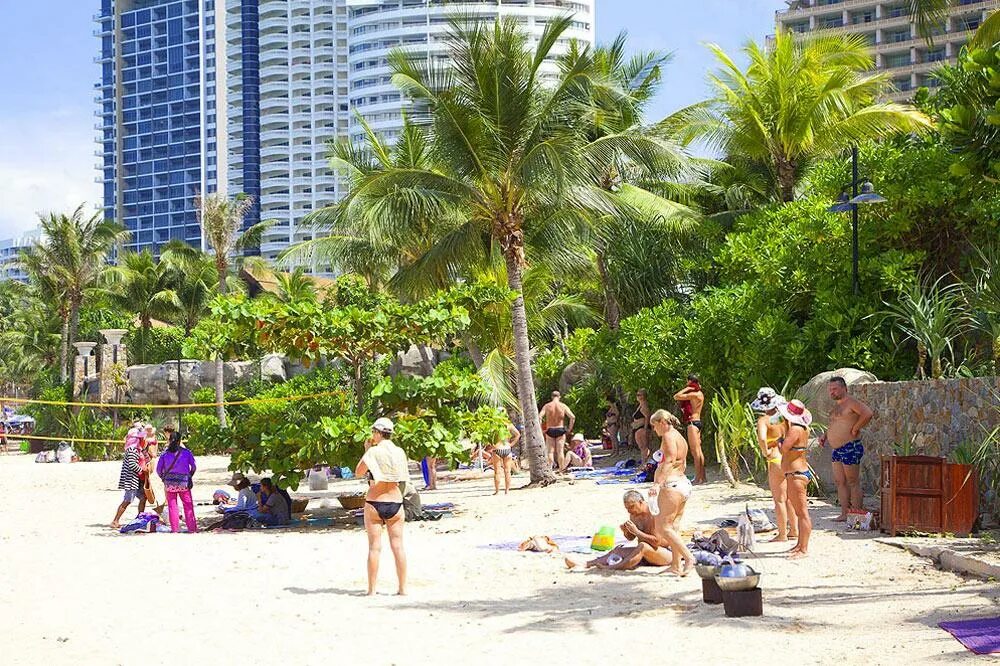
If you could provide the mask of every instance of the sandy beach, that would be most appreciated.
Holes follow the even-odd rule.
[[[456,516],[406,526],[412,590],[407,598],[395,598],[391,555],[385,547],[379,597],[364,598],[366,541],[361,527],[345,526],[230,533],[120,535],[107,527],[119,500],[117,462],[39,465],[27,456],[0,456],[0,483],[6,500],[0,504],[0,653],[4,664],[297,664],[333,660],[347,664],[517,663],[525,659],[554,664],[680,663],[747,664],[946,664],[975,658],[935,624],[939,621],[996,615],[1000,592],[995,584],[937,571],[931,563],[875,541],[873,533],[842,533],[830,520],[837,510],[814,502],[815,529],[810,558],[792,563],[781,554],[788,544],[763,544],[750,564],[763,573],[764,617],[728,619],[720,606],[703,605],[699,579],[637,572],[618,574],[568,572],[559,557],[481,548],[486,544],[521,540],[533,534],[590,535],[601,525],[622,523],[621,495],[627,487],[582,481],[493,497],[490,480],[451,483],[423,496],[425,502],[455,502],[460,510]],[[749,505],[769,507],[767,493],[749,485],[735,490],[719,482],[694,490],[684,527],[711,526]],[[194,499],[205,503],[228,477],[227,458],[201,458]],[[358,490],[358,481],[343,481],[313,496],[310,512],[340,492]],[[214,517],[212,506],[199,506],[199,522],[204,525]]]

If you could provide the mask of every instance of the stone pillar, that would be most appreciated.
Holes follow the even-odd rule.
[[[118,379],[124,379],[128,361],[126,347],[120,342],[128,330],[116,329],[105,329],[100,331],[106,341],[100,348],[99,357],[100,386],[99,403],[120,402],[124,397],[124,393],[115,395],[119,387]]]
[[[98,343],[88,342],[78,342],[73,344],[77,350],[77,356],[74,360],[73,385],[73,398],[79,398],[85,393],[85,381],[89,378],[97,374],[97,359],[92,354]]]

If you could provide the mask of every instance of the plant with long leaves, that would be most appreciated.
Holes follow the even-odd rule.
[[[559,39],[572,24],[570,16],[551,20],[539,38],[534,53],[529,49],[527,36],[511,17],[494,23],[453,21],[448,37],[449,58],[434,61],[399,50],[390,55],[394,83],[417,102],[415,107],[429,126],[430,167],[378,169],[355,181],[354,188],[337,210],[348,216],[353,201],[363,198],[378,204],[366,208],[370,229],[392,243],[405,239],[428,218],[452,221],[452,231],[441,235],[419,265],[422,272],[456,275],[467,260],[487,257],[491,249],[486,241],[498,244],[507,268],[508,287],[515,295],[511,309],[519,404],[525,420],[525,438],[533,482],[547,484],[556,478],[546,465],[532,377],[530,351],[522,281],[526,260],[526,235],[547,231],[547,237],[571,238],[589,211],[609,211],[613,205],[590,189],[589,166],[582,154],[587,141],[576,122],[581,109],[575,92],[578,81],[588,78],[592,59],[583,51],[573,65],[548,78],[541,71]]]
[[[74,341],[79,323],[80,310],[86,297],[96,288],[107,265],[107,259],[114,249],[128,238],[128,233],[123,227],[103,219],[99,214],[85,218],[82,204],[71,215],[55,214],[40,216],[41,239],[19,256],[18,262],[28,273],[31,281],[43,296],[44,300],[54,305],[62,324],[60,359],[60,377],[64,383],[69,375],[69,348]]]
[[[155,260],[148,249],[140,253],[127,253],[121,256],[117,265],[108,268],[104,277],[107,294],[113,304],[138,318],[142,343],[138,355],[139,362],[144,364],[147,338],[153,319],[166,320],[171,319],[182,306],[175,289],[179,277],[173,266],[169,262]]]
[[[255,201],[253,197],[243,194],[237,196],[232,200],[218,193],[196,197],[195,205],[204,238],[213,253],[218,277],[217,286],[220,296],[229,293],[227,280],[231,263],[238,251],[251,249],[259,246],[264,233],[273,224],[273,220],[260,222],[245,229],[245,219],[254,211]],[[218,417],[221,425],[226,426],[226,413],[222,404],[224,397],[224,357],[215,356],[215,386]]]
[[[671,118],[651,127],[646,125],[643,113],[659,87],[662,67],[670,60],[669,54],[654,52],[639,53],[627,59],[625,34],[621,34],[610,44],[593,51],[590,77],[575,79],[579,105],[583,112],[578,120],[588,141],[582,152],[591,170],[591,185],[618,204],[607,213],[593,216],[589,236],[603,293],[606,324],[613,330],[617,329],[623,313],[621,301],[637,290],[653,289],[672,280],[673,273],[636,273],[628,269],[619,271],[610,257],[610,245],[626,245],[638,228],[648,237],[655,234],[657,245],[672,245],[679,234],[689,234],[696,228],[699,216],[683,203],[691,198],[690,185],[698,176],[694,164],[676,140]],[[579,43],[573,43],[561,63],[565,71],[572,71],[583,54]]]
[[[908,105],[874,102],[889,80],[886,73],[875,73],[869,47],[862,36],[828,36],[805,40],[796,39],[790,32],[778,33],[767,47],[751,41],[742,49],[749,63],[745,70],[718,45],[709,46],[721,68],[709,78],[717,94],[707,101],[686,109],[681,134],[688,141],[700,139],[727,155],[767,163],[781,201],[794,201],[797,184],[808,166],[817,159],[837,155],[859,141],[929,130],[933,124],[924,114]]]
[[[928,285],[919,280],[912,282],[901,290],[895,301],[882,301],[885,307],[882,311],[871,316],[892,322],[895,330],[907,340],[911,340],[916,344],[918,361],[915,375],[921,379],[927,378],[926,367],[930,359],[930,377],[937,379],[943,376],[943,358],[946,353],[953,353],[953,343],[968,327],[963,290],[960,283],[947,283],[942,277]]]
[[[989,336],[995,373],[1000,371],[1000,246],[994,244],[983,248],[979,248],[977,260],[972,272],[972,279],[966,290],[972,311],[972,325]]]

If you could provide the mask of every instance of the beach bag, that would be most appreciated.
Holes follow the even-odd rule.
[[[609,551],[613,549],[615,544],[615,528],[612,526],[602,526],[592,538],[591,549],[597,551]]]
[[[60,463],[71,463],[75,454],[70,444],[64,441],[59,444],[56,454],[56,461]]]
[[[767,532],[775,530],[776,526],[774,524],[769,518],[765,511],[758,509],[748,510],[748,514],[755,532]]]
[[[144,477],[143,489],[144,495],[147,502],[151,504],[155,504],[156,498],[154,493],[150,485],[150,481],[148,476]]]
[[[879,522],[877,514],[864,510],[852,509],[848,511],[845,523],[845,528],[849,530],[861,530],[865,531],[876,530],[879,528]]]

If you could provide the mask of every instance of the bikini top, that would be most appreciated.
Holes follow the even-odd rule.
[[[640,407],[636,409],[636,410],[633,414],[633,420],[644,420],[645,416],[642,411],[641,407]]]

